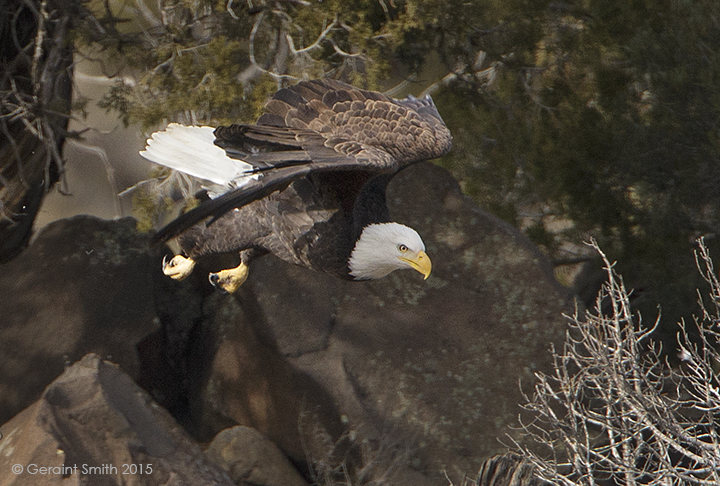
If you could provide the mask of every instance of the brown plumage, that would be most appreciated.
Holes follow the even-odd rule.
[[[354,279],[371,278],[354,275],[349,264],[350,257],[364,229],[369,225],[388,222],[389,217],[385,201],[385,189],[393,174],[413,163],[442,156],[450,150],[452,138],[430,97],[394,100],[381,93],[359,89],[338,81],[325,79],[304,82],[278,91],[266,105],[266,111],[255,125],[239,124],[214,129],[214,144],[223,149],[228,158],[250,167],[241,176],[220,181],[230,190],[178,218],[156,234],[155,240],[163,241],[187,231],[179,240],[185,253],[192,259],[210,252],[253,249],[249,255],[271,252],[288,261],[341,277]],[[151,146],[143,155],[159,163],[183,170],[183,165],[154,154]],[[202,167],[189,172],[202,177]],[[211,217],[209,226],[197,224]]]

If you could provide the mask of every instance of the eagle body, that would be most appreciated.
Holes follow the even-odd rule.
[[[288,262],[346,279],[352,279],[348,265],[348,260],[364,224],[359,221],[354,225],[352,210],[348,213],[343,206],[343,200],[323,182],[327,177],[311,175],[293,182],[285,189],[224,214],[210,225],[196,224],[178,236],[178,242],[184,253],[190,258],[197,259],[206,254],[253,249],[259,254],[271,253]],[[351,180],[355,174],[338,173]]]
[[[209,253],[239,251],[241,256],[240,285],[247,275],[247,267],[254,258],[271,252],[285,261],[345,279],[362,280],[381,277],[396,269],[413,268],[428,276],[430,263],[420,236],[413,229],[391,222],[384,192],[393,175],[410,164],[443,155],[450,149],[452,137],[430,98],[394,100],[380,93],[358,89],[335,80],[314,80],[279,90],[266,105],[266,111],[254,125],[237,124],[218,128],[171,125],[164,131],[154,133],[142,155],[152,161],[189,174],[201,180],[211,199],[179,217],[157,233],[155,239],[161,241],[177,236],[183,254],[164,264],[164,273],[179,280],[191,271],[195,260]],[[221,283],[227,275],[210,274],[210,281],[230,292],[237,287]]]

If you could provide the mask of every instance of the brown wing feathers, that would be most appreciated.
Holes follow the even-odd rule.
[[[452,138],[430,98],[393,100],[380,93],[362,90],[338,81],[328,79],[303,82],[278,91],[266,105],[266,112],[258,120],[257,125],[232,125],[215,129],[216,144],[225,150],[230,157],[241,159],[253,165],[262,174],[259,179],[250,182],[183,215],[154,236],[156,240],[166,240],[210,216],[218,217],[229,210],[266,196],[285,187],[294,180],[314,172],[343,171],[366,171],[367,175],[384,173],[389,174],[417,161],[439,157],[449,151]]]
[[[266,106],[266,113],[258,121],[258,125],[237,125],[219,128],[216,132],[216,144],[225,149],[231,157],[237,157],[255,166],[260,170],[310,162],[321,164],[340,162],[345,165],[353,162],[348,157],[374,171],[394,171],[407,164],[441,155],[449,148],[449,144],[437,143],[434,124],[422,119],[411,107],[406,107],[380,93],[356,89],[341,82],[330,80],[317,80],[298,84],[278,91]]]

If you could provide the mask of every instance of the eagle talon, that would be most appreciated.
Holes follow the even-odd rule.
[[[192,271],[195,265],[195,261],[192,259],[183,257],[182,255],[175,255],[172,259],[168,260],[166,255],[163,259],[162,269],[164,274],[177,281],[180,281],[186,278]]]
[[[238,267],[222,270],[216,273],[209,273],[209,279],[210,283],[217,288],[227,293],[233,293],[244,283],[248,276],[248,266],[242,263]]]

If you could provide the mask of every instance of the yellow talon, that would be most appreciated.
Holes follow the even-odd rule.
[[[195,265],[195,261],[192,259],[183,257],[182,255],[176,255],[168,261],[166,257],[163,258],[163,265],[162,269],[164,274],[177,281],[180,281],[186,278],[192,271]]]
[[[249,270],[248,266],[242,263],[238,267],[222,270],[219,272],[209,274],[209,280],[212,285],[221,289],[228,293],[233,293],[244,283],[248,276]]]

